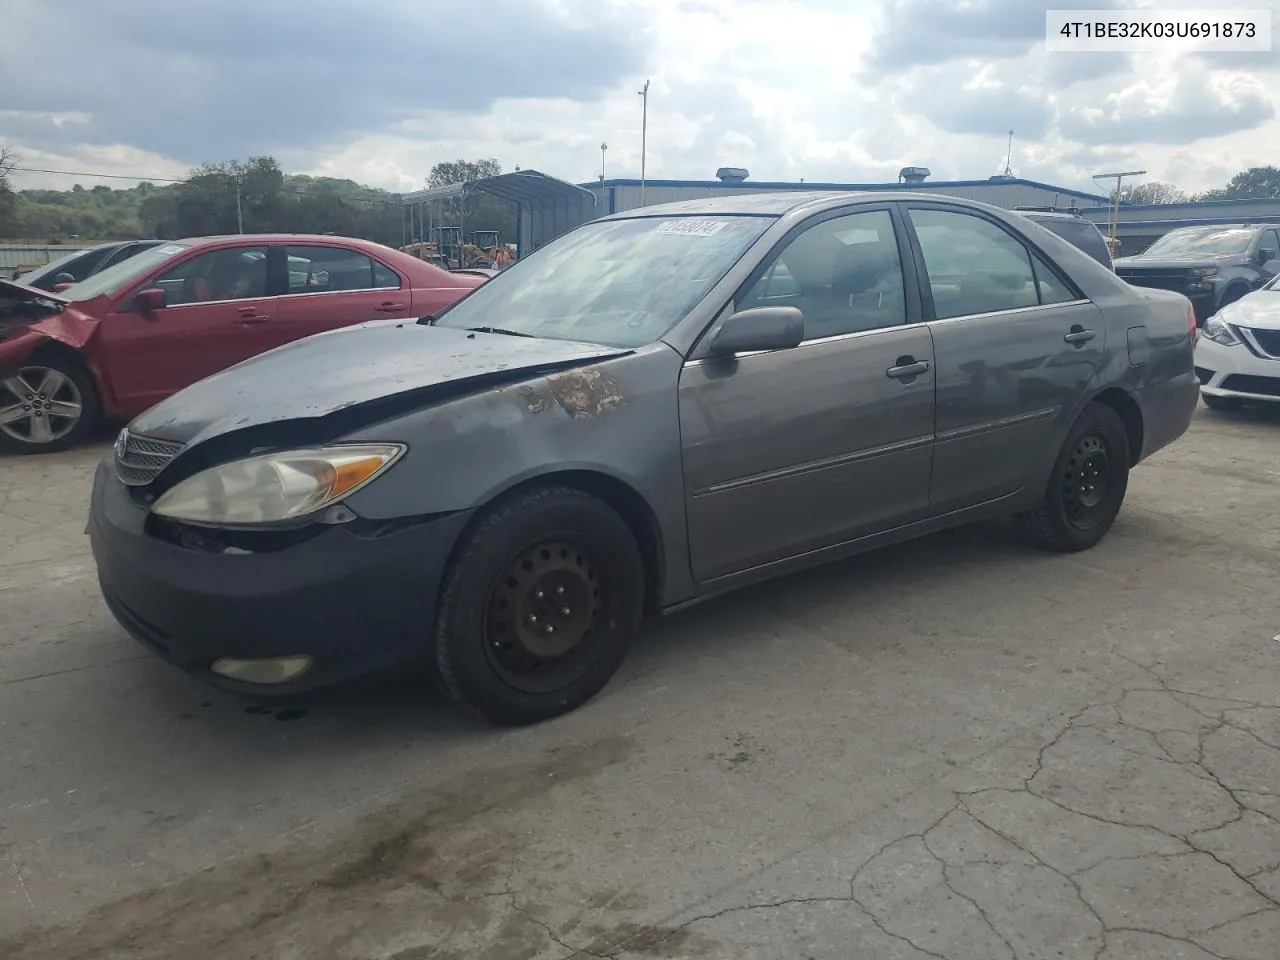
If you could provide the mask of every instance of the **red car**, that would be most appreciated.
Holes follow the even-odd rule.
[[[25,452],[47,452],[66,448],[81,440],[99,418],[126,420],[192,383],[257,354],[312,334],[376,319],[420,317],[436,313],[486,280],[482,276],[452,273],[385,246],[357,239],[304,235],[239,235],[176,241],[156,246],[56,294],[0,280],[0,444]]]

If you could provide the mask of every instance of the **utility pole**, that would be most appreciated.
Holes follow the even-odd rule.
[[[601,184],[603,184],[606,178],[606,168],[605,155],[608,147],[606,142],[602,142],[600,146],[601,156],[601,171],[600,176]]]
[[[236,204],[238,231],[240,234],[244,234],[241,194],[241,179],[238,174],[235,181],[236,189]]]
[[[1015,130],[1011,129],[1008,132],[1008,146],[1005,166],[1003,175],[1008,178],[1012,178],[1011,162],[1012,146],[1012,142]]]
[[[641,157],[641,197],[641,206],[645,205],[645,197],[647,130],[647,102],[650,80],[646,79],[643,87],[639,92],[642,102],[642,134]]]
[[[1118,221],[1118,211],[1120,203],[1121,188],[1122,182],[1125,177],[1141,176],[1146,174],[1145,170],[1111,173],[1091,175],[1094,180],[1114,178],[1115,184],[1109,220],[1109,238],[1113,245],[1117,243]]]

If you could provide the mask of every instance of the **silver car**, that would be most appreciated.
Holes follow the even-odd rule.
[[[165,400],[130,423],[95,477],[89,531],[104,596],[120,624],[149,649],[202,678],[257,698],[290,696],[367,673],[426,663],[447,695],[502,723],[534,722],[577,707],[606,686],[647,614],[663,613],[800,568],[984,518],[1014,516],[1027,537],[1057,552],[1088,549],[1107,533],[1123,504],[1130,469],[1186,431],[1198,399],[1190,302],[1179,294],[1137,288],[1026,217],[981,204],[914,193],[744,195],[629,211],[582,226],[502,271],[435,318],[370,322],[301,340],[217,374]]]

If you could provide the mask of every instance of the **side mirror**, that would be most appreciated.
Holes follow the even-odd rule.
[[[140,291],[135,297],[134,302],[136,307],[141,313],[148,314],[164,309],[167,305],[167,299],[166,292],[159,288],[151,288]]]
[[[75,276],[72,274],[66,271],[58,273],[55,277],[55,284],[62,285],[70,285],[77,282]]]
[[[714,356],[726,356],[747,352],[794,348],[804,340],[804,320],[800,309],[788,306],[770,306],[742,310],[726,318],[712,337],[709,349]]]
[[[1267,248],[1260,248],[1257,253],[1257,262],[1262,265],[1265,265],[1272,261],[1276,260],[1278,255],[1277,251]]]

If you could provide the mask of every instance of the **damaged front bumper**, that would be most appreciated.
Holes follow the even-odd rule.
[[[453,514],[363,537],[340,524],[259,553],[241,548],[218,552],[208,537],[200,546],[178,545],[156,536],[144,508],[136,504],[105,462],[95,475],[88,531],[104,600],[120,624],[146,648],[181,668],[216,685],[256,698],[283,697],[338,684],[429,656],[434,629],[435,601],[446,560],[470,513]],[[248,683],[212,669],[220,661],[255,661],[309,657],[308,669],[283,682]]]

